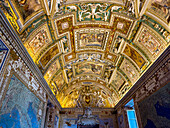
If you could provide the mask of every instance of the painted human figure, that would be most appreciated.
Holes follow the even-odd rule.
[[[152,6],[157,8],[161,10],[165,15],[165,17],[164,15],[165,19],[167,19],[168,24],[170,21],[170,1],[168,0],[153,0],[152,2]]]
[[[127,9],[130,13],[134,14],[135,13],[135,9],[134,11],[135,8],[134,7],[134,1],[132,0],[128,0],[127,3]]]

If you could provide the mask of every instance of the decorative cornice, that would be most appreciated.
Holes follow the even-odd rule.
[[[113,108],[91,108],[92,112],[96,112],[107,111],[115,111],[115,109]],[[70,111],[83,112],[84,108],[62,108],[61,111]]]
[[[129,98],[133,98],[136,92],[143,87],[149,83],[149,81],[152,81],[152,78],[156,75],[157,75],[156,73],[165,65],[167,64],[165,63],[169,63],[170,55],[170,45],[157,59],[149,68],[140,78],[134,85],[126,94],[118,103],[115,107],[116,109],[120,107],[122,104],[123,106],[128,99],[129,101]],[[160,82],[158,87],[155,89],[161,88],[159,87],[164,86],[165,82],[162,83]],[[168,78],[167,76],[166,81],[170,80],[169,76]],[[157,91],[155,90],[153,91],[151,92],[153,93],[155,91]],[[149,86],[151,86],[150,84]]]
[[[39,69],[35,64],[24,47],[16,32],[15,31],[11,26],[1,11],[0,9],[0,21],[1,21],[4,28],[4,31],[8,32],[6,33],[5,34],[6,38],[8,39],[11,44],[11,45],[15,50],[18,54],[23,60],[32,73],[34,74],[37,80],[44,89],[48,94],[49,98],[54,101],[55,101],[55,105],[60,109],[61,109],[61,107],[59,103],[51,91],[48,85],[43,77],[43,76]]]

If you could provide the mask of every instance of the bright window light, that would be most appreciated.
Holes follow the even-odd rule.
[[[134,103],[133,99],[129,101],[125,106],[127,108],[126,111],[127,109],[127,114],[129,126],[131,128],[138,128],[137,120],[134,107]]]
[[[137,120],[136,117],[135,110],[127,110],[127,113],[129,125],[130,128],[138,128]]]

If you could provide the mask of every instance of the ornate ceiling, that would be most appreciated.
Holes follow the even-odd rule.
[[[169,0],[103,0],[105,1],[97,0],[76,1],[70,0],[65,1],[59,0],[0,0],[0,5],[3,12],[10,23],[15,30],[32,59],[39,68],[52,91],[63,108],[80,107],[90,106],[91,107],[114,107],[118,102],[152,64],[156,59],[168,46],[170,41],[170,15],[168,9],[170,2]]]

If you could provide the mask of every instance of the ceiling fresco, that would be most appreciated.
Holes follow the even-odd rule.
[[[127,92],[168,46],[170,41],[170,15],[168,10],[170,5],[170,0],[110,0],[104,1],[100,0],[94,1],[96,0],[76,0],[78,1],[70,0],[0,0],[0,7],[11,25],[14,29],[36,65],[38,66],[51,90],[63,108],[84,107],[103,107],[107,108],[114,107]]]

